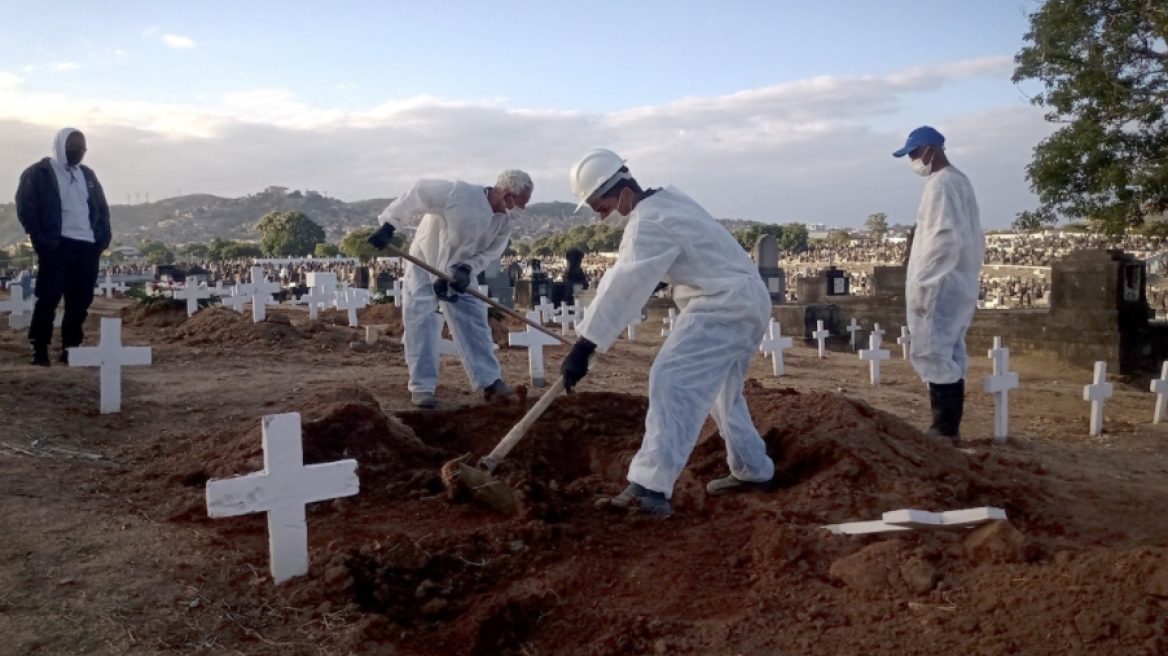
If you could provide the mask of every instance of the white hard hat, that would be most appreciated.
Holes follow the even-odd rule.
[[[597,148],[588,151],[573,164],[570,170],[570,183],[573,191],[579,202],[576,211],[583,207],[591,197],[601,191],[605,184],[611,181],[625,164],[625,160],[610,150]],[[627,174],[622,178],[632,178]]]

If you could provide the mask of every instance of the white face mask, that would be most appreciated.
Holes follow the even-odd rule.
[[[629,214],[621,213],[619,209],[620,207],[620,199],[618,196],[618,201],[616,207],[604,218],[600,220],[602,224],[612,229],[616,230],[623,229],[627,224],[630,218]]]
[[[923,177],[927,177],[931,175],[933,167],[933,162],[931,161],[927,164],[924,163],[924,153],[922,157],[914,160],[910,160],[910,164],[914,173]]]

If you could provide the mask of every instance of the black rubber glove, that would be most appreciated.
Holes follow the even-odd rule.
[[[450,289],[458,293],[465,293],[471,282],[470,274],[472,270],[470,267],[464,264],[458,264],[452,271],[451,277],[454,279],[449,285]]]
[[[449,282],[443,279],[434,280],[432,287],[437,298],[444,301],[452,302],[457,301],[457,296],[453,297],[449,296]]]
[[[654,293],[659,292],[669,287],[669,283],[665,282],[659,282],[654,291]]]
[[[565,379],[566,389],[570,391],[587,375],[589,367],[589,358],[597,348],[595,344],[584,338],[580,338],[575,344],[570,352],[561,365],[561,374]]]
[[[389,223],[385,223],[369,237],[367,241],[377,249],[382,250],[391,243],[395,233],[395,229],[393,225]]]

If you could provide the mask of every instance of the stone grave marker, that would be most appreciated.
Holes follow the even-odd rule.
[[[307,573],[309,564],[306,513],[305,504],[355,495],[359,490],[356,460],[351,459],[322,464],[304,465],[300,415],[296,413],[264,416],[262,427],[264,469],[260,472],[229,479],[212,479],[207,482],[205,492],[208,516],[214,518],[236,516],[261,512],[267,514],[269,537],[270,568],[275,584]]]
[[[882,349],[881,332],[878,328],[870,333],[869,348],[860,350],[859,355],[860,359],[870,362],[870,381],[873,386],[878,386],[881,380],[880,373],[880,362],[889,359],[891,353],[886,349]]]
[[[1093,384],[1084,386],[1084,400],[1091,403],[1090,436],[1099,436],[1102,432],[1105,400],[1112,397],[1114,393],[1114,385],[1106,382],[1107,362],[1099,361],[1095,363]]]
[[[816,324],[817,330],[812,333],[812,337],[818,341],[818,354],[819,358],[825,358],[826,354],[825,353],[826,339],[830,336],[830,332],[824,328],[824,320],[817,320]]]
[[[529,368],[532,384],[536,387],[544,387],[546,383],[544,366],[543,347],[558,345],[559,341],[528,325],[525,331],[508,333],[509,346],[516,346],[527,347],[529,354]],[[540,315],[539,311],[530,311],[526,313],[528,321],[539,323]]]
[[[988,356],[993,360],[993,375],[985,377],[984,382],[985,391],[994,395],[994,441],[999,444],[1005,444],[1008,435],[1009,413],[1008,392],[1019,387],[1019,373],[1009,371],[1009,349],[1002,347],[1002,338],[994,336],[994,348],[988,352]]]
[[[1160,424],[1166,417],[1166,410],[1168,410],[1168,360],[1162,364],[1161,378],[1151,380],[1150,390],[1157,396],[1153,424]]]
[[[781,336],[781,324],[772,318],[769,324],[768,331],[760,345],[760,351],[771,356],[773,367],[775,377],[785,375],[785,365],[783,359],[783,350],[793,347],[793,338]]]
[[[123,347],[121,343],[122,337],[122,322],[120,318],[102,318],[101,322],[99,346],[95,347],[72,347],[68,349],[69,367],[100,367],[100,414],[120,413],[122,399],[121,370],[122,366],[137,366],[150,365],[152,361],[151,347]]]

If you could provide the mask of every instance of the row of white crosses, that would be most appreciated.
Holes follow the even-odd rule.
[[[1102,435],[1104,407],[1105,401],[1114,395],[1114,384],[1106,382],[1107,364],[1104,360],[1095,363],[1093,382],[1088,385],[1084,386],[1083,399],[1091,403],[1090,428],[1090,436],[1097,436]],[[1155,425],[1161,423],[1167,418],[1168,404],[1168,360],[1162,364],[1161,378],[1151,380],[1150,391],[1157,396],[1152,420]]]
[[[114,283],[110,274],[106,273],[104,282],[96,285],[94,293],[98,296],[104,295],[107,298],[112,298],[113,292],[124,293],[129,290],[127,286],[120,282]]]

